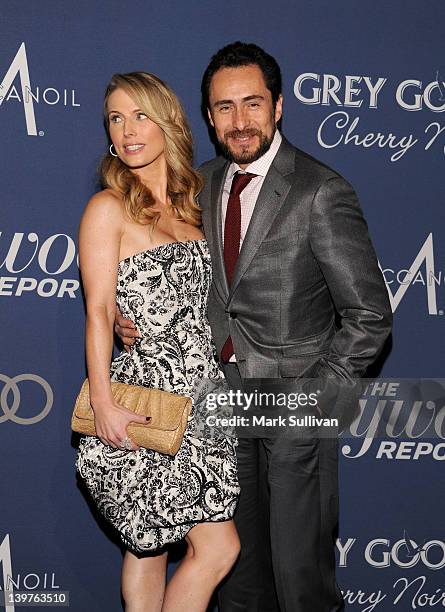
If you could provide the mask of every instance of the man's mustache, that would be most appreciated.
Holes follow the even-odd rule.
[[[241,138],[245,137],[258,136],[261,138],[262,134],[259,130],[252,128],[248,128],[250,129],[242,130],[235,130],[228,132],[226,132],[225,137],[225,139],[230,138]]]

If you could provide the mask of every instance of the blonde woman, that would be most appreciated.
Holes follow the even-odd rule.
[[[79,237],[80,266],[87,305],[86,354],[92,407],[94,412],[97,437],[86,436],[81,438],[76,466],[98,508],[117,530],[125,546],[121,586],[127,612],[204,612],[216,586],[229,571],[239,553],[239,542],[232,518],[239,494],[234,441],[224,435],[213,439],[194,437],[190,424],[175,458],[136,446],[127,438],[126,427],[131,422],[144,422],[112,399],[110,379],[191,396],[194,382],[201,377],[220,377],[205,311],[211,279],[211,263],[207,244],[200,228],[200,210],[195,201],[202,184],[200,176],[193,170],[191,134],[177,95],[160,79],[143,71],[114,75],[106,91],[104,105],[105,120],[112,145],[101,166],[103,189],[89,200],[81,221]],[[131,353],[123,352],[111,362],[116,302],[124,315],[134,320],[141,335]],[[188,551],[166,587],[167,545],[185,538]]]

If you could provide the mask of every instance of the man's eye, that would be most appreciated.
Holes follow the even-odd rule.
[[[250,108],[255,108],[259,107],[259,103],[255,102],[253,102],[249,104]]]
[[[228,111],[230,107],[228,106],[220,106],[219,109],[220,112],[228,112]]]

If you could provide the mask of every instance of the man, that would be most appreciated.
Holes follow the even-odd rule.
[[[391,313],[386,289],[357,199],[351,186],[337,173],[291,145],[276,129],[282,114],[281,72],[275,60],[256,45],[237,42],[222,48],[211,60],[202,82],[203,103],[223,154],[200,167],[206,183],[200,197],[204,231],[211,250],[214,274],[208,312],[215,342],[229,385],[242,389],[243,379],[312,378],[350,383],[362,375],[381,349],[391,327]],[[338,522],[337,441],[329,438],[294,438],[282,437],[239,439],[238,460],[241,494],[235,518],[241,541],[241,555],[220,592],[221,612],[332,612],[345,609],[335,578],[334,540]],[[116,327],[121,337],[132,332]]]

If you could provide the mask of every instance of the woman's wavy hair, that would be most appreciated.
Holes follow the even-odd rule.
[[[108,99],[112,92],[119,88],[125,91],[145,114],[162,129],[165,139],[164,153],[167,166],[167,194],[170,198],[176,217],[195,226],[201,225],[201,210],[195,199],[203,187],[203,180],[200,174],[192,168],[193,154],[192,137],[190,128],[178,97],[161,79],[149,73],[143,72],[132,72],[124,74],[114,74],[106,90],[104,100],[104,111],[105,125],[109,136]],[[132,170],[117,157],[107,153],[100,163],[100,173],[103,186],[111,188],[121,194],[127,214],[135,222],[155,224],[160,214],[152,210],[155,200],[150,190]]]

